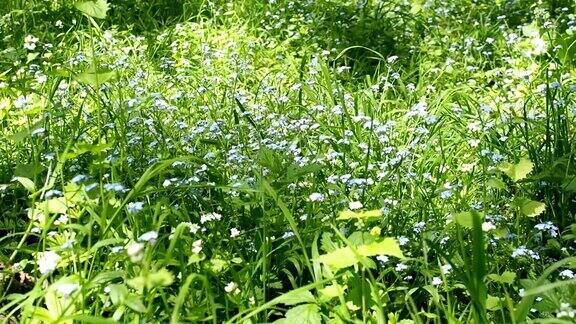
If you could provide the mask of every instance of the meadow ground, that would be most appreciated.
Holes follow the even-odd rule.
[[[0,319],[4,323],[221,323],[573,323],[576,317],[576,3],[566,0],[307,0],[299,1],[277,0],[76,0],[3,0],[0,9]]]

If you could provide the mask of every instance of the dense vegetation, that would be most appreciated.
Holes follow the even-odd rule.
[[[275,322],[294,323],[572,323],[576,317],[576,4],[568,0],[303,0],[210,0],[2,0],[0,10],[0,321],[8,323],[166,323],[213,322],[248,323]]]

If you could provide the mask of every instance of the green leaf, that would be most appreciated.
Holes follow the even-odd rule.
[[[322,324],[321,317],[319,311],[319,307],[314,304],[303,304],[305,305],[300,305],[293,308],[287,311],[285,316],[287,323],[312,324]]]
[[[24,188],[30,192],[34,192],[37,190],[33,181],[27,178],[23,177],[15,177],[11,180],[14,181],[16,181],[20,183]]]
[[[379,242],[374,242],[366,245],[360,246],[357,249],[359,254],[363,256],[368,256],[385,255],[397,257],[403,260],[404,256],[399,245],[397,239],[393,238],[385,238]]]
[[[497,310],[501,308],[501,298],[489,295],[488,294],[486,301],[486,308],[489,310],[493,311]]]
[[[347,238],[350,244],[355,247],[362,245],[371,243],[375,241],[375,237],[366,232],[356,231],[355,231]]]
[[[163,268],[158,271],[154,273],[150,273],[144,276],[139,276],[135,278],[128,280],[127,284],[141,293],[146,287],[149,290],[155,288],[155,287],[168,286],[172,284],[174,280],[174,276],[167,270]]]
[[[109,8],[109,6],[106,0],[93,0],[91,1],[80,1],[75,3],[74,6],[80,11],[88,16],[100,19],[104,19]]]
[[[76,80],[90,85],[96,87],[97,87],[106,82],[110,80],[115,75],[114,71],[103,70],[99,70],[92,68],[90,68],[80,74],[76,76]]]
[[[360,258],[378,255],[385,255],[394,256],[400,258],[404,258],[404,257],[397,241],[395,238],[385,238],[381,241],[372,243],[356,247],[357,253],[350,247],[346,247],[335,249],[334,251],[324,254],[319,257],[319,261],[333,268],[338,269],[349,267],[362,261],[370,263],[369,259],[362,260]]]
[[[516,274],[512,272],[508,271],[505,271],[502,275],[496,274],[490,274],[487,276],[491,281],[501,283],[512,284],[516,278]]]
[[[44,211],[50,214],[65,214],[68,209],[69,206],[66,199],[63,197],[56,197],[58,198],[54,198],[38,203],[38,208],[40,211]]]
[[[357,212],[349,210],[347,210],[340,212],[338,217],[337,218],[338,220],[357,219],[377,218],[382,216],[382,212],[378,208],[378,210],[363,211]]]
[[[517,182],[521,180],[526,178],[528,174],[532,172],[533,168],[533,163],[529,159],[523,158],[517,163],[515,165],[508,162],[501,163],[498,169],[503,172],[508,176],[514,181]]]
[[[325,264],[333,268],[338,269],[345,268],[353,265],[361,261],[357,257],[353,250],[349,247],[345,247],[339,248],[333,251],[326,254],[320,255],[319,260],[320,262]]]
[[[501,179],[495,178],[490,178],[486,183],[486,185],[490,187],[495,189],[502,190],[506,189],[506,185]]]
[[[144,313],[146,312],[146,308],[138,296],[133,294],[128,294],[130,295],[127,295],[124,301],[124,305],[135,311],[140,313]]]
[[[279,299],[279,303],[282,303],[288,305],[294,305],[304,303],[312,303],[316,302],[314,297],[310,291],[291,291],[282,295]]]
[[[545,204],[541,202],[532,200],[522,197],[518,197],[514,199],[514,204],[519,210],[522,215],[529,217],[534,217],[538,216],[544,212],[546,208]]]
[[[124,284],[114,284],[109,286],[110,291],[109,294],[111,301],[113,305],[119,305],[124,304],[124,302],[129,293],[128,290]]]
[[[471,229],[473,228],[473,214],[470,212],[461,212],[453,215],[453,220],[459,225],[466,228]],[[482,219],[484,218],[482,214],[477,214],[480,216],[480,220],[484,220]]]
[[[332,285],[326,286],[326,287],[320,290],[319,289],[319,293],[323,296],[329,299],[340,296],[344,294],[347,288],[345,284],[344,286],[338,284],[334,284]]]
[[[174,278],[173,274],[166,269],[165,270],[164,268],[159,270],[159,271],[155,273],[149,274],[147,283],[149,289],[153,287],[168,286],[172,284],[174,280]]]

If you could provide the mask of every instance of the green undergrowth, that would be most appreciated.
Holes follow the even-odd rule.
[[[576,316],[576,220],[575,118],[576,114],[576,21],[574,4],[568,1],[214,1],[155,1],[7,1],[0,14],[0,141],[0,321],[8,323],[224,322],[235,323],[570,323]]]

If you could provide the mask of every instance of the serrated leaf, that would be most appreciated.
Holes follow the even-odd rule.
[[[109,6],[106,0],[93,0],[91,1],[80,1],[75,3],[74,6],[80,11],[88,16],[100,19],[104,19],[109,8]]]
[[[319,307],[314,304],[303,304],[305,305],[300,305],[293,308],[287,311],[285,316],[287,323],[310,324],[318,324],[322,323],[321,318],[319,311]]]
[[[334,284],[332,285],[326,286],[326,287],[320,290],[319,291],[322,296],[330,299],[338,296],[343,295],[348,287],[345,285],[343,286],[338,284]]]
[[[284,294],[279,298],[279,302],[284,304],[287,305],[294,305],[304,303],[312,303],[316,302],[314,297],[310,291],[291,291],[289,292]]]
[[[521,214],[528,217],[534,217],[538,216],[544,212],[547,206],[542,202],[531,200],[527,198],[519,197],[514,200],[514,204],[518,207]]]
[[[114,284],[108,286],[110,290],[109,291],[109,295],[111,299],[112,304],[114,305],[118,305],[123,304],[125,299],[128,294],[128,290],[124,284]]]
[[[155,288],[155,287],[168,286],[172,284],[174,280],[174,276],[166,269],[163,268],[158,271],[154,273],[150,273],[144,276],[139,276],[129,280],[127,282],[128,285],[140,292],[142,292],[145,288],[149,290]]]
[[[490,187],[495,189],[502,190],[506,189],[506,185],[501,179],[495,178],[490,178],[486,183],[486,185]]]
[[[322,234],[321,241],[321,247],[323,251],[327,252],[331,252],[338,248],[338,247],[332,240],[332,238],[333,234],[326,232]]]
[[[124,301],[124,305],[133,310],[140,313],[144,313],[146,312],[146,308],[138,296],[133,294],[128,294],[130,295],[127,295]]]
[[[497,310],[501,308],[501,299],[497,297],[489,295],[488,294],[486,301],[486,308],[489,310],[493,311]]]
[[[541,214],[545,211],[546,207],[544,203],[536,201],[531,200],[522,205],[521,210],[521,212],[525,215],[529,217],[535,217]]]
[[[516,274],[512,272],[508,271],[505,271],[502,275],[496,274],[490,274],[487,276],[491,281],[501,283],[512,284],[516,278]]]
[[[347,238],[350,244],[355,247],[366,244],[369,244],[375,241],[375,237],[366,232],[356,231],[355,231]]]
[[[354,252],[350,247],[344,247],[342,248],[338,248],[333,251],[326,254],[320,255],[319,260],[320,262],[325,264],[333,268],[338,269],[345,268],[354,265],[360,261]]]
[[[100,70],[96,70],[92,68],[87,70],[76,76],[76,80],[90,85],[96,87],[97,87],[113,78],[115,74],[115,71]]]
[[[357,211],[345,210],[340,212],[338,217],[337,218],[338,220],[357,219],[364,219],[381,217],[382,216],[382,212],[378,208],[378,210],[363,211],[355,212]]]
[[[400,248],[398,241],[394,238],[385,238],[379,242],[375,242],[365,245],[359,246],[357,249],[359,254],[363,256],[369,256],[384,255],[393,256],[401,259],[405,257],[404,256]]]
[[[371,244],[361,245],[356,247],[356,253],[349,247],[338,248],[331,252],[324,254],[319,257],[319,261],[333,268],[338,269],[349,267],[362,261],[366,261],[370,265],[372,260],[368,259],[361,260],[361,258],[378,255],[385,255],[394,256],[400,258],[404,258],[397,241],[395,238],[384,238],[382,241],[370,243]]]
[[[23,177],[15,177],[11,180],[14,181],[16,181],[20,183],[24,188],[30,192],[34,192],[37,190],[33,181],[27,178]]]
[[[453,220],[458,224],[463,227],[471,229],[473,228],[473,224],[472,213],[468,212],[461,212],[453,215]]]
[[[498,169],[503,172],[508,176],[515,182],[519,181],[526,178],[528,174],[532,172],[534,164],[530,160],[526,158],[522,158],[518,163],[514,164],[507,162],[501,163]]]
[[[54,198],[47,200],[43,201],[37,204],[37,207],[40,211],[49,213],[50,214],[65,214],[69,207],[69,205],[67,202],[66,198],[62,197],[56,197],[58,198]]]

